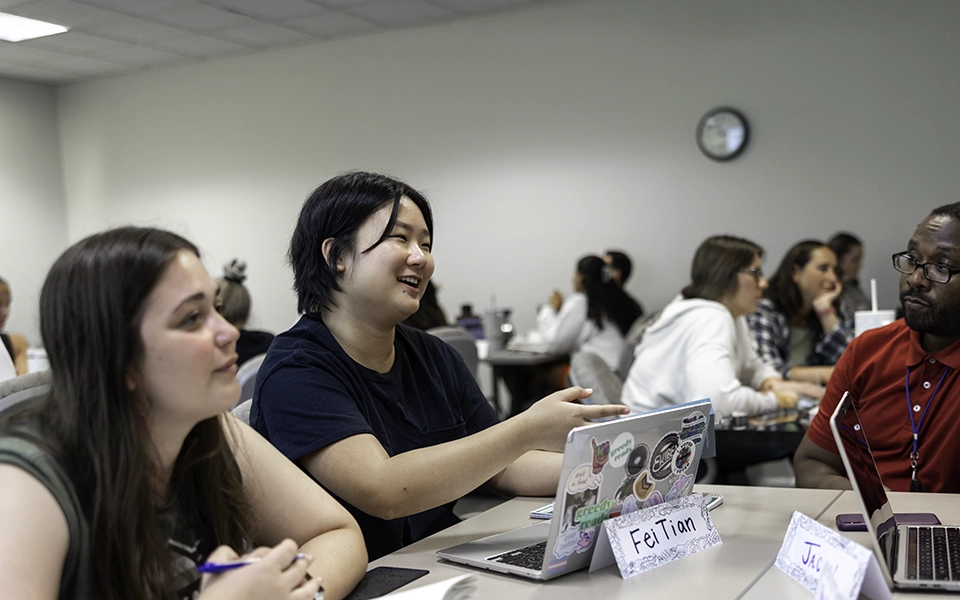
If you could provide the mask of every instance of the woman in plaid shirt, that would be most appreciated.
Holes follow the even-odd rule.
[[[821,241],[805,240],[796,244],[788,251],[773,277],[757,312],[747,316],[747,320],[756,340],[758,353],[763,360],[775,366],[785,379],[811,382],[823,385],[828,381],[834,365],[854,335],[852,316],[840,311],[840,295],[843,289],[836,272],[837,260],[832,250]]]

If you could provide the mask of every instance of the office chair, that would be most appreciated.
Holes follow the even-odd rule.
[[[569,377],[571,384],[593,389],[593,394],[582,402],[586,404],[620,404],[622,381],[597,354],[587,352],[574,353],[571,359]]]
[[[441,326],[426,330],[426,332],[439,338],[452,347],[463,359],[475,380],[477,379],[478,357],[476,344],[476,340],[472,334],[464,328],[456,326]]]
[[[243,422],[248,425],[250,424],[250,414],[252,402],[252,397],[238,404],[230,410],[232,415]]]
[[[237,405],[246,400],[252,399],[256,381],[257,374],[266,354],[264,353],[251,358],[240,367],[237,373],[236,378],[240,384],[241,390]]]
[[[0,412],[18,403],[33,397],[39,396],[49,392],[52,375],[49,369],[20,376],[0,382]]]

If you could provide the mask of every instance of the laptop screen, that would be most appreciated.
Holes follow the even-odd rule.
[[[896,524],[892,507],[890,505],[863,427],[848,391],[840,401],[831,419],[831,426],[847,471],[847,475],[860,499],[864,512],[864,516],[868,521],[868,529],[875,539],[875,547],[883,556],[883,562],[890,573],[895,572],[895,540]]]

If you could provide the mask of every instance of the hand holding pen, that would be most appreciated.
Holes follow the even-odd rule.
[[[321,588],[319,579],[310,579],[307,570],[314,557],[297,553],[297,544],[288,538],[273,548],[260,547],[242,558],[227,546],[218,547],[208,558],[208,562],[197,568],[204,573],[200,600],[209,600],[241,598],[256,600],[288,599],[293,600],[314,600]]]

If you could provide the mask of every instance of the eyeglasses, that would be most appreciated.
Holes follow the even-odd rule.
[[[758,284],[762,278],[763,280],[764,274],[762,268],[758,267],[751,267],[747,268],[739,269],[739,272],[744,273],[750,274],[755,280]]]
[[[932,282],[939,283],[948,283],[954,274],[960,273],[960,269],[951,269],[944,265],[933,263],[921,263],[907,253],[899,253],[892,256],[893,264],[894,268],[901,273],[909,275],[915,272],[918,268],[922,268],[925,278]]]

